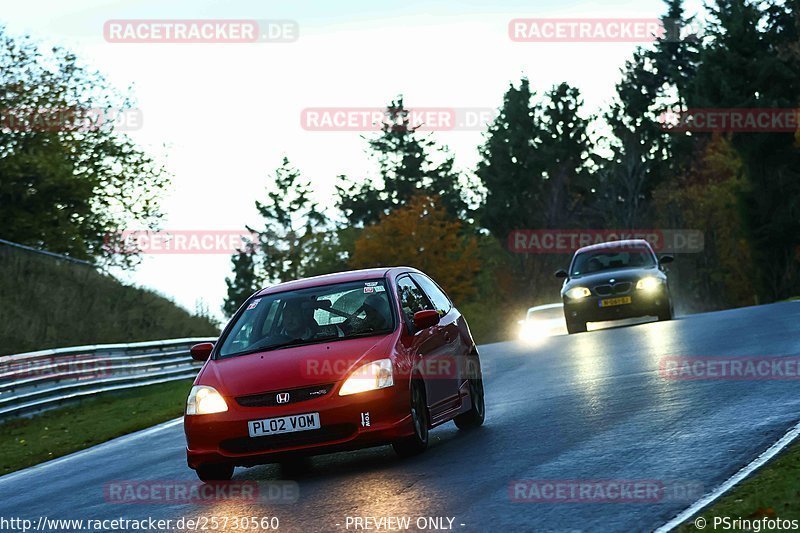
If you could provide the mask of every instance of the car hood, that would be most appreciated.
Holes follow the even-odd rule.
[[[577,286],[586,286],[588,289],[598,285],[608,284],[612,278],[616,283],[628,281],[633,282],[647,276],[653,276],[664,277],[664,274],[656,267],[648,268],[630,268],[611,270],[590,274],[583,275],[578,277],[571,277],[564,285],[564,290]]]
[[[236,396],[334,383],[344,379],[360,364],[389,356],[392,334],[350,339],[303,346],[297,346],[208,361],[196,383],[213,386],[224,396]]]

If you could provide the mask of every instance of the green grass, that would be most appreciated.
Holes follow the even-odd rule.
[[[739,484],[710,507],[697,515],[705,518],[707,524],[703,530],[697,529],[693,524],[695,516],[679,527],[678,531],[713,531],[713,517],[748,518],[754,520],[764,517],[794,520],[800,520],[800,485],[797,481],[800,477],[800,443],[795,443],[787,450],[760,469],[756,473]]]
[[[220,329],[207,318],[193,315],[166,298],[152,291],[125,285],[113,277],[102,273],[90,267],[0,245],[0,355],[45,349],[90,344],[143,341],[198,336],[217,336]],[[198,297],[203,295],[199,288]]]
[[[181,380],[117,392],[106,393],[83,400],[79,403],[42,413],[31,418],[14,419],[0,425],[0,475],[5,474],[83,449],[132,432],[181,416],[192,380]]]

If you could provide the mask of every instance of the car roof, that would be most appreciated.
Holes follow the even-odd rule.
[[[563,307],[563,303],[552,303],[554,304],[549,304],[541,305],[529,308],[527,312],[533,312],[537,311],[550,309],[559,308]]]
[[[295,290],[340,283],[367,280],[385,277],[391,271],[396,270],[399,272],[407,271],[414,272],[419,272],[418,270],[410,267],[381,267],[379,268],[373,268],[347,271],[343,272],[327,274],[280,283],[260,290],[257,294],[259,296],[281,292],[289,290]]]
[[[644,239],[627,239],[625,240],[607,241],[607,242],[590,245],[579,248],[575,253],[576,255],[579,253],[601,249],[605,249],[613,247],[620,247],[629,246],[633,248],[638,247],[644,247],[651,250],[650,244]]]

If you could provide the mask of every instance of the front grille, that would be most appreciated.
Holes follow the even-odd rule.
[[[220,443],[220,447],[226,452],[235,453],[245,453],[264,452],[278,450],[283,448],[318,444],[345,439],[353,435],[356,429],[355,424],[335,424],[314,430],[258,437],[244,437],[225,440]]]
[[[603,296],[607,296],[611,294],[612,288],[610,285],[602,285],[594,287],[594,290],[598,295]]]
[[[237,397],[236,400],[238,404],[244,407],[271,407],[296,403],[326,396],[334,388],[332,383],[327,385],[317,385],[310,387],[273,391],[251,395]],[[288,401],[278,403],[278,396],[288,394],[289,396]]]
[[[619,295],[620,294],[625,294],[629,292],[631,288],[632,284],[631,282],[622,282],[612,285],[607,284],[594,287],[594,292],[600,296],[609,296],[613,294]]]

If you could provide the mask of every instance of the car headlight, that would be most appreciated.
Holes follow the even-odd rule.
[[[656,277],[649,276],[639,280],[636,285],[636,289],[642,290],[650,292],[656,290],[661,284],[661,280]]]
[[[591,295],[590,289],[583,287],[575,287],[566,292],[566,296],[572,299],[581,299],[587,297]]]
[[[531,342],[540,339],[546,335],[545,327],[538,321],[532,320],[524,322],[523,323],[520,328],[519,336],[521,340]]]
[[[224,398],[213,387],[200,385],[202,386],[193,386],[187,400],[186,415],[199,415],[226,412],[228,408]]]
[[[340,389],[339,394],[341,396],[359,393],[389,387],[393,385],[393,373],[391,360],[387,358],[371,362],[361,366],[353,372],[349,376]]]

